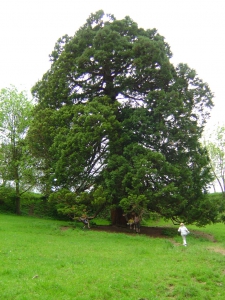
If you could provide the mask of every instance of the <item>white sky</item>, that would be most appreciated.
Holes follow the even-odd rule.
[[[113,14],[117,19],[121,19],[128,15],[142,28],[156,28],[169,44],[173,53],[172,61],[175,65],[181,62],[196,70],[200,78],[207,82],[215,95],[214,101],[215,105],[209,125],[217,124],[223,122],[223,117],[225,105],[223,88],[225,84],[224,80],[225,60],[225,40],[224,36],[225,26],[225,0],[219,0],[112,0],[85,0],[81,1],[73,0],[0,0],[0,36],[1,40],[0,55],[0,88],[7,87],[12,84],[19,88],[29,92],[32,87],[50,67],[48,55],[51,53],[58,38],[65,34],[72,35],[83,25],[90,14],[102,9],[107,13]]]

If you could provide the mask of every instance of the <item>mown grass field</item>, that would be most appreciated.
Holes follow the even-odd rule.
[[[114,233],[100,232],[78,228],[71,228],[62,231],[62,226],[68,226],[67,222],[6,215],[0,214],[0,299],[9,300],[70,300],[74,299],[81,300],[142,300],[185,299],[208,300],[225,299],[225,225],[221,224],[211,225],[204,228],[188,227],[192,233],[188,238],[188,247],[182,247],[181,242],[181,237],[177,235],[166,238],[152,238],[142,235],[128,235],[120,233]],[[205,238],[195,234],[195,230],[211,234],[216,238],[217,242],[213,242]],[[172,224],[156,223],[151,222],[151,226],[166,226],[173,228]]]

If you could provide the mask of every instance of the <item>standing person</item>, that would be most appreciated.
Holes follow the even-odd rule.
[[[134,224],[136,231],[136,233],[140,233],[140,219],[137,213],[136,212],[134,219]]]
[[[126,222],[127,220],[127,225],[129,225],[130,229],[134,228],[134,218],[133,213],[129,219],[128,218],[128,214],[123,214],[123,217],[124,215]]]
[[[134,219],[132,216],[128,221],[127,225],[131,226],[130,227],[130,229],[132,229],[134,225]]]
[[[183,245],[186,246],[187,246],[186,238],[186,234],[187,235],[190,233],[188,229],[187,229],[185,225],[184,227],[184,223],[181,223],[179,228],[178,231],[179,232],[180,232],[183,242]]]

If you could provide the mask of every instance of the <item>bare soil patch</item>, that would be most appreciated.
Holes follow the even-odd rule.
[[[149,227],[141,226],[141,232],[138,234],[144,235],[155,238],[163,238],[170,239],[171,243],[173,237],[179,235],[176,228],[164,227]],[[129,227],[124,227],[109,225],[99,226],[101,225],[97,225],[92,227],[91,226],[91,230],[99,231],[122,233],[134,235],[136,235],[136,234],[133,229],[129,229]],[[197,238],[202,238],[206,239],[211,242],[216,243],[217,241],[214,237],[213,235],[196,230],[194,230],[190,232],[193,235]],[[173,243],[175,243],[174,240]]]
[[[207,250],[222,254],[223,255],[225,255],[225,249],[218,247],[211,247],[207,248]]]
[[[176,228],[162,227],[151,227],[141,226],[141,232],[139,233],[138,234],[143,235],[144,235],[155,238],[159,238],[170,239],[178,235],[177,230]],[[95,225],[90,228],[85,230],[102,231],[112,233],[122,233],[132,235],[137,235],[137,234],[134,230],[128,227],[112,225]],[[214,243],[216,243],[217,242],[213,235],[208,234],[200,231],[194,230],[190,233],[192,234],[197,238],[204,238]],[[68,229],[71,227],[64,226],[60,228],[63,231]]]
[[[217,241],[214,237],[213,235],[209,234],[199,231],[196,231],[196,230],[192,232],[195,236],[195,237],[200,238],[204,238],[212,242],[216,243]]]
[[[95,226],[91,227],[91,230],[98,231],[102,231],[114,233],[123,233],[127,234],[136,235],[136,232],[132,229],[127,228],[129,227],[122,227],[118,226],[108,225],[101,226],[99,225],[100,226]],[[146,227],[142,226],[141,228],[141,232],[137,234],[146,235],[155,238],[168,238],[168,236],[165,232],[169,229],[168,228],[158,227]]]

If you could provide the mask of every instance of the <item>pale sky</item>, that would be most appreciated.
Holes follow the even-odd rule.
[[[128,15],[142,28],[156,28],[169,44],[173,53],[172,61],[175,65],[179,63],[186,63],[192,68],[196,70],[200,78],[207,82],[215,96],[214,100],[215,106],[212,111],[209,126],[223,122],[223,117],[225,105],[224,89],[225,53],[225,40],[224,36],[225,26],[225,0],[219,0],[112,0],[85,0],[81,1],[73,0],[0,0],[0,35],[1,39],[0,58],[0,88],[7,87],[12,84],[19,88],[29,92],[32,87],[50,67],[49,55],[52,51],[57,40],[65,34],[72,35],[83,25],[90,14],[102,9],[107,13],[113,14],[117,19],[121,19]]]

